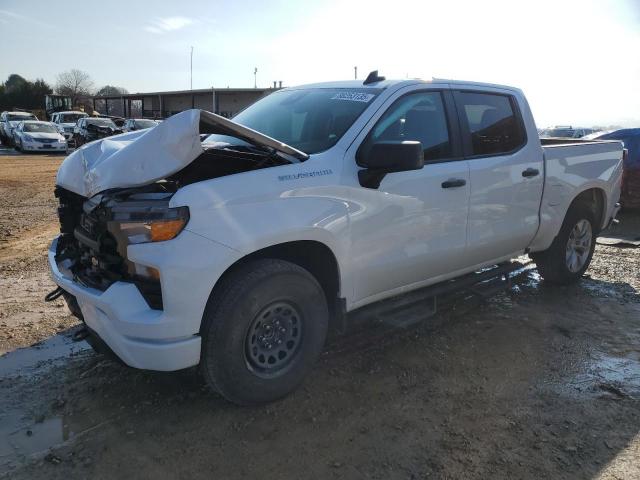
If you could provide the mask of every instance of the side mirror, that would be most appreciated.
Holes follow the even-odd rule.
[[[374,143],[368,148],[363,151],[359,151],[356,158],[357,164],[365,169],[358,172],[359,181],[362,186],[368,188],[378,188],[385,175],[389,173],[422,169],[424,165],[424,157],[421,142],[417,141],[387,141]]]

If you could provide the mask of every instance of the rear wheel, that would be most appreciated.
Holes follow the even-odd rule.
[[[209,300],[203,319],[201,361],[201,370],[208,384],[230,401],[243,405],[266,403],[281,398],[296,388],[311,369],[323,348],[328,328],[328,309],[323,289],[308,271],[292,263],[274,259],[260,259],[242,266],[225,278]]]
[[[531,254],[531,258],[535,261],[542,277],[547,281],[560,284],[568,284],[576,281],[582,276],[589,266],[595,249],[597,228],[594,211],[587,204],[576,204],[568,211],[560,231],[549,248],[545,251]]]

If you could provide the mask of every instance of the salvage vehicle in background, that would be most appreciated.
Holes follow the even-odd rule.
[[[103,118],[85,117],[78,120],[74,129],[73,139],[76,147],[80,146],[91,141],[103,138],[122,133],[122,130],[109,118]]]
[[[149,119],[127,119],[122,127],[123,131],[126,132],[142,130],[154,127],[158,125],[157,121]]]
[[[101,118],[110,119],[118,128],[122,128],[124,125],[126,120],[122,117],[103,114],[99,114],[96,118]]]
[[[21,121],[15,128],[13,132],[14,137],[13,140],[16,150],[25,152],[32,151],[66,152],[68,147],[67,141],[54,124],[50,122],[38,121],[30,121]]]
[[[620,202],[624,208],[640,209],[640,128],[628,128],[613,131],[601,132],[586,137],[586,139],[599,140],[617,140],[622,141],[627,152],[623,164],[623,172],[622,189]]]
[[[348,313],[380,301],[394,302],[393,297],[417,290],[422,302],[442,292],[503,273],[514,257],[529,253],[546,282],[565,284],[577,281],[589,266],[598,233],[613,220],[618,210],[623,149],[620,141],[541,143],[525,95],[516,88],[471,82],[406,80],[389,82],[372,71],[367,80],[326,83],[279,90],[253,104],[231,120],[205,111],[191,110],[173,116],[151,130],[120,135],[117,142],[93,142],[67,156],[56,177],[61,233],[50,246],[49,261],[53,279],[60,288],[47,298],[63,295],[73,313],[83,320],[89,340],[98,350],[110,351],[131,367],[154,370],[177,370],[198,365],[208,384],[232,402],[249,405],[269,402],[288,394],[301,383],[322,351],[329,330],[344,331]],[[211,134],[202,144],[201,134]]]
[[[60,132],[64,136],[67,141],[72,143],[74,138],[74,129],[79,119],[82,118],[88,117],[87,113],[79,111],[63,111],[51,114],[51,122],[55,124]]]
[[[22,121],[29,120],[33,120],[37,121],[38,119],[35,115],[29,112],[17,111],[4,111],[0,116],[0,139],[4,145],[10,146],[13,145],[13,131],[18,124]]]

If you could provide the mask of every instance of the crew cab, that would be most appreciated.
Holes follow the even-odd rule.
[[[51,114],[51,122],[55,124],[58,129],[68,142],[73,142],[74,133],[74,129],[79,119],[88,117],[87,113],[80,111],[62,111]]]
[[[253,104],[231,120],[202,110],[187,110],[151,129],[120,135],[83,146],[65,159],[56,177],[61,233],[49,247],[49,265],[59,289],[48,296],[64,295],[71,311],[84,321],[92,345],[112,352],[131,368],[171,371],[198,365],[209,385],[232,402],[248,405],[272,401],[287,394],[299,385],[322,351],[329,330],[344,323],[345,314],[386,299],[458,278],[527,253],[534,259],[545,282],[568,283],[578,280],[590,264],[597,234],[613,220],[618,209],[623,151],[621,142],[540,141],[528,103],[519,88],[448,80],[386,80],[373,71],[365,81],[323,83],[279,90]]]

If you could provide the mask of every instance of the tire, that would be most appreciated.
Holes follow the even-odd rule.
[[[589,267],[595,248],[598,229],[593,209],[585,204],[578,203],[570,208],[558,234],[549,248],[545,251],[531,254],[531,258],[536,262],[539,272],[545,281],[557,284],[569,284],[577,281]],[[582,245],[575,248],[576,241]],[[569,251],[573,249],[573,255]]]
[[[329,315],[325,294],[318,282],[308,271],[290,262],[274,259],[259,259],[243,265],[223,279],[210,298],[203,316],[201,358],[201,370],[207,384],[231,402],[241,405],[255,405],[275,401],[296,389],[310,370],[322,351],[327,334]]]

